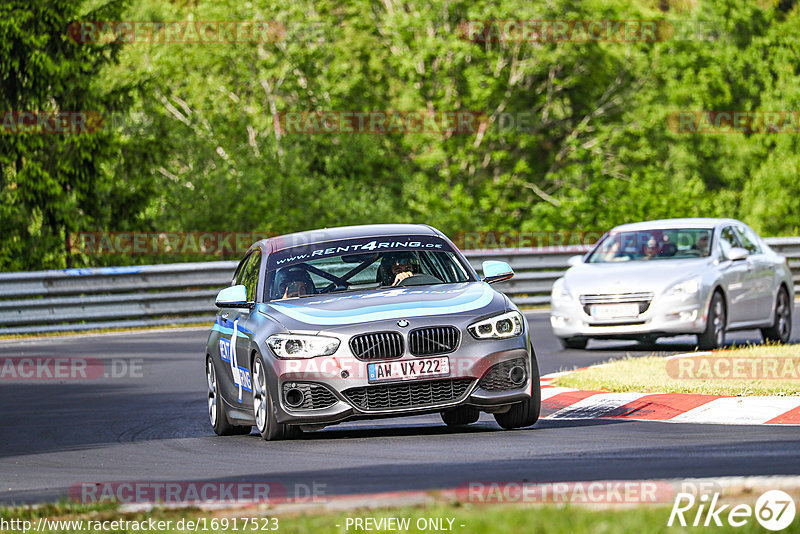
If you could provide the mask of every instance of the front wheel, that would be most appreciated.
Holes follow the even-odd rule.
[[[784,344],[790,340],[792,327],[792,309],[788,294],[785,288],[781,287],[776,300],[775,309],[775,317],[772,327],[761,329],[762,335],[765,341],[774,342]]]
[[[562,348],[567,349],[580,349],[582,350],[586,348],[588,342],[587,338],[572,337],[570,338],[559,338]]]
[[[460,406],[453,409],[442,411],[440,415],[443,421],[447,426],[452,427],[464,426],[474,423],[479,419],[480,413],[477,408],[470,406]]]
[[[257,429],[263,439],[268,441],[284,439],[293,437],[297,432],[298,428],[277,422],[277,412],[268,388],[266,373],[266,366],[263,362],[261,355],[256,355],[254,360],[252,377],[254,414]]]
[[[726,320],[726,311],[724,301],[721,293],[716,291],[713,295],[708,311],[706,328],[704,332],[698,335],[698,348],[701,350],[710,350],[718,348],[724,345],[725,340]]]
[[[539,371],[535,355],[532,355],[531,362],[531,374],[532,388],[531,397],[523,401],[513,405],[507,412],[494,414],[494,418],[501,427],[506,430],[529,427],[535,424],[539,418],[541,406],[541,395]]]
[[[655,345],[657,341],[658,337],[659,336],[648,335],[644,335],[637,338],[637,342],[643,345],[650,346]]]

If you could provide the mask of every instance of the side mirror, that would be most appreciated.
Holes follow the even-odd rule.
[[[568,258],[567,263],[568,266],[571,267],[578,265],[582,263],[583,263],[583,256],[581,255],[576,255]]]
[[[222,289],[217,295],[215,305],[220,308],[248,308],[252,306],[247,301],[246,289],[244,285],[235,285]]]
[[[482,280],[490,284],[510,279],[514,276],[514,271],[506,262],[490,260],[482,262],[483,276]]]
[[[740,261],[746,259],[749,255],[749,251],[743,248],[737,247],[732,247],[728,253],[728,259],[732,261]]]

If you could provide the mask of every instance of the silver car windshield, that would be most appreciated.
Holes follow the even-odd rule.
[[[359,244],[355,241],[325,243],[286,252],[271,258],[268,267],[266,290],[266,300],[273,300],[352,291],[377,290],[385,287],[458,283],[472,281],[472,277],[454,251],[443,240],[429,238],[417,241],[398,241],[393,237],[381,251],[379,240]]]
[[[709,257],[711,248],[712,230],[703,228],[682,228],[680,229],[659,229],[635,231],[611,232],[602,240],[587,259],[587,263],[599,263],[681,259]]]

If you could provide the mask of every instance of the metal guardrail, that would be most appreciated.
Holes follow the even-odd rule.
[[[212,301],[218,290],[229,283],[237,261],[217,261],[143,266],[59,270],[0,274],[0,334],[83,330],[184,323],[211,323],[216,309]],[[517,273],[513,279],[495,286],[520,306],[547,305],[553,282],[565,272],[568,257],[586,252],[592,247],[586,246],[472,250],[463,252],[473,267],[480,272],[482,261],[493,259],[508,262]],[[766,238],[771,248],[789,259],[797,292],[800,294],[800,238],[794,237]]]

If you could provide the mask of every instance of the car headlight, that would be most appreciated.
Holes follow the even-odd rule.
[[[522,315],[518,312],[512,311],[474,323],[467,328],[472,336],[478,339],[497,339],[508,338],[520,335],[523,329],[522,324]]]
[[[571,295],[567,289],[563,278],[558,278],[553,285],[551,293],[551,300],[571,300]]]
[[[276,334],[271,336],[267,340],[267,344],[276,356],[283,359],[306,359],[333,354],[338,348],[340,344],[340,340],[336,338],[322,336],[293,334]]]
[[[693,295],[699,292],[700,286],[698,279],[690,279],[676,284],[669,289],[666,294],[670,296],[688,296]]]

